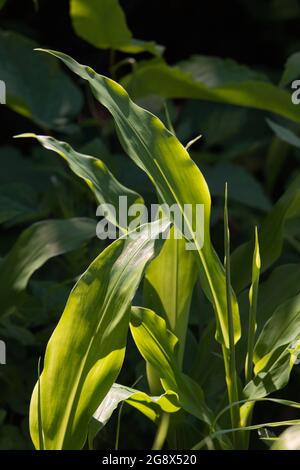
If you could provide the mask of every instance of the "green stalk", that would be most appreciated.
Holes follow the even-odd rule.
[[[229,404],[232,405],[230,409],[232,429],[240,427],[240,415],[239,406],[235,405],[239,400],[237,381],[236,366],[234,331],[233,317],[231,295],[231,282],[230,249],[230,235],[228,217],[228,188],[226,182],[225,193],[224,224],[225,240],[225,261],[224,261],[226,276],[226,286],[227,308],[227,315],[229,338],[229,350],[224,345],[222,346],[224,360],[226,381],[228,393]],[[238,437],[236,433],[233,435],[234,445],[238,448]]]
[[[252,273],[252,281],[249,293],[249,317],[248,336],[247,355],[245,365],[245,382],[246,384],[252,380],[253,376],[253,362],[256,327],[257,305],[261,263],[259,245],[258,231],[256,226],[255,233],[255,247],[253,256]],[[243,405],[241,409],[241,416],[242,426],[248,427],[251,423],[255,402],[250,402]],[[250,433],[248,430],[244,435],[244,444],[247,449],[249,445]]]
[[[161,450],[163,447],[168,433],[169,427],[170,418],[170,414],[166,413],[163,413],[160,421],[152,448],[152,450]]]
[[[247,355],[245,368],[245,372],[246,384],[252,380],[253,374],[253,356],[255,339],[256,325],[257,304],[258,296],[258,292],[260,272],[261,263],[259,250],[258,231],[256,227],[255,234],[255,247],[253,259],[252,278],[252,283],[249,294],[249,300],[250,304],[249,315],[248,340]]]

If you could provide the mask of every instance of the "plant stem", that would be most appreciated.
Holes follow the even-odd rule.
[[[168,433],[170,420],[170,415],[167,413],[163,413],[160,420],[152,448],[152,450],[160,450],[162,449],[166,439]]]
[[[237,384],[236,365],[235,348],[234,329],[231,294],[231,276],[230,253],[230,237],[228,215],[228,206],[227,208],[228,192],[227,185],[226,183],[225,192],[224,228],[225,236],[225,259],[226,287],[227,309],[228,332],[229,336],[229,350],[223,345],[223,353],[229,402],[230,405],[233,405],[230,410],[232,428],[238,428],[240,425],[240,417],[239,406],[233,404],[239,401],[238,389]],[[238,437],[235,432],[233,437],[236,447],[237,445]]]

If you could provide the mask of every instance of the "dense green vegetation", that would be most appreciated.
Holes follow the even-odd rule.
[[[31,20],[43,12],[43,2],[28,2],[30,21],[14,19],[13,0],[0,3],[0,78],[7,86],[7,105],[1,105],[3,131],[0,200],[1,244],[0,275],[1,308],[0,337],[6,344],[7,364],[1,366],[0,449],[38,449],[125,448],[220,449],[279,448],[288,445],[298,428],[288,429],[281,440],[276,439],[287,426],[300,424],[298,394],[300,379],[297,367],[300,344],[300,240],[299,105],[292,103],[292,82],[300,76],[299,43],[290,35],[283,41],[284,57],[280,68],[274,64],[242,65],[235,60],[196,53],[170,64],[164,47],[154,40],[135,39],[126,22],[127,5],[116,0],[70,0],[67,20],[74,30],[67,42],[78,41],[79,51],[66,56],[63,41],[51,42]],[[137,228],[127,238],[127,225],[119,222],[118,197],[126,195],[130,203],[178,205],[187,227],[194,227],[194,214],[185,214],[184,204],[204,204],[204,245],[194,236],[195,251],[186,251],[186,239],[176,239],[177,219],[151,222],[154,233],[170,230],[171,237],[163,242],[147,238],[148,222]],[[300,13],[297,2],[261,2],[253,22],[279,25],[298,24]],[[111,203],[107,218],[120,234],[116,241],[96,238],[96,206]],[[238,5],[255,15],[243,0]]]

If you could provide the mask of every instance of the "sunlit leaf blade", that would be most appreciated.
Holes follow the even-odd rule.
[[[296,122],[300,122],[300,113],[298,107],[293,105],[290,93],[283,89],[275,86],[270,82],[259,78],[255,72],[240,73],[238,64],[236,66],[238,73],[231,73],[224,77],[225,61],[223,66],[208,75],[208,81],[206,74],[202,72],[202,66],[197,65],[198,56],[190,60],[190,68],[185,65],[171,66],[159,59],[145,62],[135,68],[134,73],[125,78],[122,82],[130,94],[136,98],[154,94],[168,98],[190,98],[236,105],[260,109],[278,114]],[[207,60],[221,60],[215,58],[203,57]]]
[[[273,444],[271,450],[283,450],[287,451],[292,450],[300,450],[300,425],[296,425],[286,429]]]
[[[116,240],[96,258],[79,280],[71,293],[62,316],[47,346],[43,371],[40,378],[41,396],[41,407],[45,444],[45,449],[80,449],[84,445],[87,435],[88,424],[95,411],[115,381],[122,365],[125,351],[129,319],[130,304],[139,284],[146,264],[155,254],[155,240],[149,236],[149,224],[142,226],[137,237]],[[38,448],[37,412],[37,386],[31,399],[30,414],[30,429],[33,442]],[[155,222],[151,226],[153,237],[168,228],[169,222]]]
[[[159,396],[150,396],[144,392],[115,383],[110,390],[94,414],[93,418],[89,425],[89,430],[88,435],[91,448],[95,437],[107,423],[113,413],[119,405],[125,402],[139,411],[152,421],[156,423],[158,422],[163,412],[168,413],[176,413],[180,408],[177,395],[173,392],[166,392]]]
[[[273,354],[268,357],[268,361],[260,371],[256,373],[254,377],[245,387],[243,391],[244,396],[250,399],[255,399],[265,397],[274,391],[282,389],[288,382],[295,359],[290,351],[285,346],[273,352]]]
[[[257,328],[256,322],[258,295],[260,273],[261,263],[259,245],[258,231],[256,227],[255,234],[255,247],[253,256],[252,271],[252,283],[249,292],[249,302],[250,306],[249,315],[248,338],[248,343],[245,370],[246,383],[250,381],[252,377],[253,373],[253,360],[256,326]]]
[[[197,275],[198,270],[196,261],[193,252],[186,250],[186,242],[183,238],[177,240],[174,236],[174,227],[170,232],[170,236],[165,242],[160,254],[151,262],[146,271],[144,285],[144,298],[145,306],[154,311],[165,319],[168,327],[177,337],[179,341],[179,360],[181,364],[183,359],[191,298]]]
[[[200,386],[189,377],[180,371],[179,367],[178,350],[178,339],[168,330],[164,319],[157,315],[152,310],[137,307],[133,307],[131,311],[130,328],[135,342],[143,358],[152,366],[159,376],[163,387],[167,391],[172,391],[177,394],[180,405],[189,413],[195,416],[199,419],[207,423],[211,422],[212,416],[211,412],[205,403],[203,392]]]
[[[71,70],[90,83],[91,89],[95,96],[113,115],[119,137],[124,149],[136,164],[146,172],[155,185],[161,200],[170,207],[174,204],[177,204],[198,252],[200,263],[200,274],[204,291],[214,305],[217,321],[217,340],[229,346],[227,326],[225,315],[226,309],[226,293],[224,269],[211,243],[210,232],[210,222],[211,200],[208,188],[202,174],[185,149],[174,135],[168,131],[160,120],[150,113],[133,103],[124,89],[117,83],[103,76],[99,75],[89,67],[81,65],[65,54],[52,51],[45,51],[61,59]],[[204,204],[204,245],[202,249],[202,235],[194,231],[196,226],[196,205]],[[234,293],[232,293],[235,341],[240,338],[240,326],[238,308]],[[192,214],[188,215],[184,208],[185,203],[193,206]]]
[[[44,147],[57,153],[67,161],[72,171],[78,176],[84,180],[93,192],[98,203],[106,206],[107,210],[106,219],[116,226],[122,223],[122,218],[119,213],[119,209],[120,197],[125,196],[129,208],[132,204],[143,204],[143,199],[138,194],[119,183],[103,162],[99,159],[77,152],[68,144],[57,140],[52,137],[32,134],[23,134],[16,137],[29,137],[36,138]],[[125,222],[120,228],[127,232],[127,227]],[[115,209],[111,211],[110,204]]]
[[[41,222],[34,224],[25,230],[19,237],[7,255],[1,260],[0,279],[1,314],[5,313],[6,310],[17,301],[18,294],[25,289],[32,274],[51,258],[69,252],[78,248],[83,242],[87,241],[96,235],[96,221],[86,218],[74,218],[66,220],[52,220]]]
[[[261,272],[263,272],[272,265],[275,260],[280,256],[282,248],[285,224],[289,220],[300,216],[300,179],[296,178],[291,186],[277,202],[269,214],[259,227],[260,238]],[[232,282],[235,290],[239,292],[251,282],[252,258],[254,247],[254,242],[252,241],[242,245],[235,250],[232,256]]]
[[[179,410],[180,408],[177,395],[173,392],[168,391],[159,396],[150,396],[144,392],[115,383],[113,385],[103,401],[92,417],[97,420],[102,428],[109,420],[113,412],[118,406],[118,405],[124,401],[138,410],[151,420],[157,422],[162,412],[173,413]]]

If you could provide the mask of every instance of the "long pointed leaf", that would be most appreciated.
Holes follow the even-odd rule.
[[[27,137],[36,138],[44,148],[54,151],[67,161],[72,171],[86,182],[93,192],[97,200],[98,204],[108,204],[106,218],[117,227],[121,220],[121,228],[127,232],[126,223],[122,225],[122,218],[119,213],[119,203],[121,195],[126,197],[128,206],[135,204],[139,204],[143,203],[143,199],[138,194],[119,183],[103,162],[99,159],[86,155],[77,152],[67,143],[57,140],[52,137],[27,133],[16,137]],[[109,205],[112,205],[115,210],[111,211]]]
[[[149,224],[141,227],[138,237],[117,240],[113,243],[98,256],[79,280],[71,293],[62,316],[47,346],[44,369],[40,378],[41,402],[41,410],[45,443],[45,449],[80,449],[84,445],[87,435],[88,424],[95,411],[115,381],[123,362],[128,328],[130,304],[137,289],[146,264],[155,255],[155,239],[149,237]],[[38,449],[37,386],[33,394],[30,410],[30,429],[34,444]],[[169,222],[162,223],[159,221],[150,226],[155,236],[168,227]]]
[[[161,199],[170,207],[174,204],[178,205],[189,232],[193,235],[193,240],[197,248],[200,264],[200,273],[204,291],[214,305],[217,322],[217,339],[229,347],[228,331],[226,319],[226,293],[224,269],[211,244],[210,229],[211,198],[204,177],[185,149],[174,135],[168,131],[160,120],[150,113],[133,103],[124,89],[117,83],[103,76],[99,75],[89,67],[81,65],[67,55],[53,51],[45,51],[61,59],[71,70],[82,78],[88,81],[95,96],[113,115],[120,140],[125,150],[135,163],[146,172],[154,184]],[[202,248],[202,240],[192,232],[196,224],[196,204],[204,204],[204,244]],[[240,325],[237,301],[232,291],[232,296],[235,342],[240,338]],[[185,204],[192,204],[194,213],[188,215],[184,209]]]

